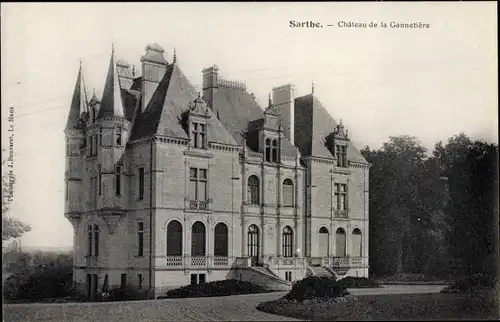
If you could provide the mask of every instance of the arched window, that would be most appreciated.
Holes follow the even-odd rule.
[[[329,232],[327,228],[323,226],[319,230],[319,246],[318,244],[319,252],[319,256],[322,257],[328,257],[329,255]]]
[[[362,255],[362,235],[360,229],[356,228],[355,228],[352,233],[352,256],[357,257],[361,257]]]
[[[182,226],[180,222],[175,219],[168,224],[167,229],[167,249],[166,256],[182,256],[183,251],[182,248],[183,243],[182,230]]]
[[[198,221],[193,224],[192,229],[192,237],[191,244],[192,242],[191,252],[191,256],[196,257],[202,257],[206,256],[206,238],[205,240],[206,232],[205,226],[202,222]]]
[[[292,257],[293,255],[293,233],[292,229],[288,226],[285,226],[283,230],[282,245],[282,255],[285,257]]]
[[[336,232],[336,257],[345,257],[346,255],[346,234],[343,228],[338,228]]]
[[[283,183],[283,205],[286,207],[293,207],[294,205],[294,188],[293,183],[291,179],[285,179]]]
[[[218,256],[227,257],[228,255],[228,228],[226,224],[222,223],[218,223],[215,227],[214,232],[214,256]]]
[[[248,256],[258,258],[259,256],[259,228],[255,225],[250,225],[248,229],[247,237],[248,255]]]
[[[278,162],[278,146],[277,141],[275,138],[272,142],[272,161],[270,162]]]
[[[260,190],[260,186],[259,179],[255,176],[253,175],[248,178],[248,195],[247,199],[249,204],[260,204]]]

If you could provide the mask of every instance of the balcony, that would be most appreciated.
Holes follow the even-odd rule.
[[[332,266],[335,267],[350,267],[350,258],[348,257],[333,257],[333,261]]]
[[[85,266],[88,267],[97,267],[98,265],[98,257],[95,255],[89,255],[85,256]]]
[[[211,256],[192,256],[157,256],[155,260],[157,268],[170,269],[174,270],[177,269],[200,269],[227,268],[231,267],[235,260],[233,257]]]
[[[348,211],[346,210],[335,210],[334,213],[334,217],[337,218],[348,218]]]
[[[208,210],[208,201],[206,200],[189,200],[189,209],[196,210]]]

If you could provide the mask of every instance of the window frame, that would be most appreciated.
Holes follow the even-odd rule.
[[[137,221],[137,229],[138,247],[138,257],[143,257],[144,255],[144,223],[143,221],[139,221],[138,223]]]
[[[251,205],[260,205],[260,200],[261,186],[259,177],[255,175],[250,175],[247,180],[247,203]],[[256,182],[251,182],[254,181]]]

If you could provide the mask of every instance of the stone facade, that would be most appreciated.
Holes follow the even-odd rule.
[[[116,62],[113,50],[103,95],[100,100],[95,95],[88,101],[80,68],[66,128],[66,188],[65,215],[74,226],[74,279],[94,297],[116,285],[133,284],[157,296],[165,290],[193,283],[231,278],[251,279],[253,275],[262,284],[276,285],[280,289],[314,271],[311,267],[323,267],[337,275],[368,276],[368,164],[351,142],[341,123],[336,123],[313,94],[295,99],[295,86],[285,85],[273,89],[273,96],[265,110],[258,105],[242,83],[221,79],[216,65],[203,70],[203,93],[198,93],[182,73],[175,59],[168,63],[160,46],[154,44],[146,46],[146,54],[141,58],[143,76],[135,76],[126,62]]]

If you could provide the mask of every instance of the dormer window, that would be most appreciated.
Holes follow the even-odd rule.
[[[342,145],[336,145],[336,152],[337,166],[340,167],[347,167],[347,153],[346,146]]]
[[[207,134],[206,136],[207,125],[203,123],[195,122],[191,122],[190,136],[191,140],[191,146],[195,148],[206,149],[207,145]]]
[[[266,162],[271,162],[273,163],[278,162],[278,144],[277,139],[274,139],[266,138],[265,143],[265,158]]]

